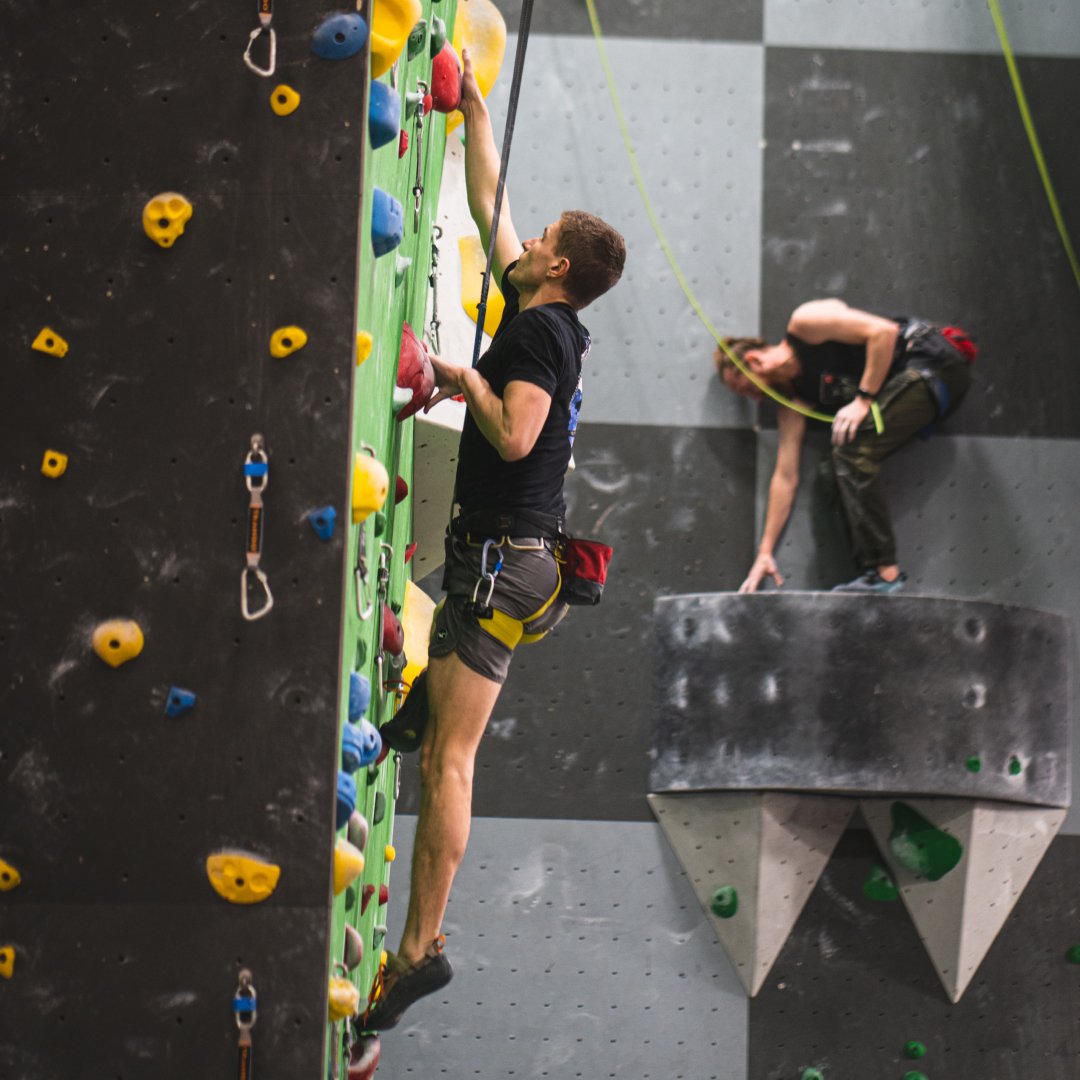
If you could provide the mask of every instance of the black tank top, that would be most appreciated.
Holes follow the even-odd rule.
[[[832,341],[812,345],[788,332],[784,338],[792,347],[800,366],[800,373],[793,381],[793,389],[798,398],[816,409],[832,411],[851,400],[865,368],[866,350],[863,344],[855,345]],[[902,353],[898,337],[898,346],[886,378],[890,377],[902,366],[898,358]],[[894,320],[901,326],[907,320]]]

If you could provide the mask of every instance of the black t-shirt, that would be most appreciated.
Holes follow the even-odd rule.
[[[819,344],[809,344],[789,331],[785,337],[793,349],[800,365],[801,372],[793,381],[795,396],[815,409],[833,411],[852,399],[864,371],[866,362],[866,349],[864,344],[848,344],[830,340]],[[902,342],[898,340],[897,347],[887,378],[894,374],[900,367],[899,358],[902,353]],[[906,319],[895,319],[902,327]]]
[[[563,480],[569,462],[581,395],[581,366],[591,344],[590,336],[571,306],[560,302],[519,310],[519,294],[507,277],[514,264],[504,271],[501,287],[505,302],[504,314],[488,350],[480,359],[476,368],[501,398],[509,381],[520,380],[534,384],[551,395],[550,409],[532,451],[519,461],[505,462],[480,430],[470,412],[466,414],[461,438],[455,488],[456,500],[464,513],[486,510],[507,512],[527,510],[560,516],[564,515]]]

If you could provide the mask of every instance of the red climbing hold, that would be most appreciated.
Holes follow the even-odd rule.
[[[395,497],[394,501],[395,505],[399,504],[407,497],[409,490],[408,484],[401,475],[397,475],[395,483]]]
[[[389,890],[387,884],[380,884],[379,889],[379,900],[378,902],[380,906],[384,905],[388,902],[389,894]]]
[[[405,130],[401,130],[399,136],[398,155],[399,159],[403,158],[408,151],[409,143],[409,139],[408,134]]]
[[[407,545],[404,554],[404,562],[407,566],[417,549],[418,543],[414,541]]]
[[[417,412],[431,396],[435,385],[434,371],[425,348],[407,322],[403,324],[396,384],[400,389],[412,391],[412,398],[397,414],[397,420],[401,421]]]
[[[442,113],[449,113],[455,110],[462,100],[462,74],[459,59],[452,45],[448,41],[435,57],[432,63],[431,86],[432,109]]]
[[[381,1045],[379,1036],[362,1036],[351,1046],[349,1061],[347,1068],[347,1080],[372,1080],[378,1067],[381,1051]]]
[[[401,623],[394,611],[384,601],[383,608],[383,615],[381,645],[381,649],[389,653],[393,656],[399,656],[404,650],[404,631]]]
[[[365,914],[369,903],[375,894],[376,888],[373,884],[363,886],[361,902],[361,917]]]

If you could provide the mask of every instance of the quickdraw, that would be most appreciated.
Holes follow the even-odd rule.
[[[268,458],[262,435],[254,434],[251,440],[251,448],[245,459],[243,471],[250,498],[247,520],[247,531],[246,565],[241,574],[241,608],[243,617],[249,621],[254,621],[268,614],[274,602],[265,572],[260,567],[264,525],[262,496],[268,482]],[[253,612],[249,606],[248,597],[252,575],[264,591],[264,604]]]
[[[238,1080],[253,1080],[253,1048],[252,1031],[257,1018],[257,997],[251,972],[243,968],[239,974],[239,983],[233,999],[233,1007],[238,1033]]]
[[[354,574],[356,611],[359,619],[364,622],[371,616],[374,606],[374,599],[368,601],[365,607],[365,594],[367,589],[368,575],[366,559],[366,529],[362,524],[358,532],[357,555]]]
[[[436,224],[432,226],[431,257],[431,267],[429,277],[429,283],[432,295],[431,312],[431,318],[429,324],[429,340],[436,355],[441,355],[441,349],[439,339],[439,330],[441,325],[438,308],[437,282],[439,258],[439,250],[437,242],[444,235],[441,227]]]
[[[421,203],[424,192],[422,169],[424,116],[425,112],[424,99],[429,91],[429,85],[421,80],[417,80],[417,88],[421,99],[416,112],[415,133],[415,142],[414,149],[416,161],[415,180],[412,192],[414,199],[414,232],[419,232]]]
[[[243,56],[244,63],[252,72],[262,77],[271,77],[276,71],[276,33],[272,26],[273,12],[273,0],[257,0],[258,24],[255,29],[251,31]],[[269,50],[267,67],[259,67],[252,58],[251,54],[254,44],[265,33],[269,39]]]

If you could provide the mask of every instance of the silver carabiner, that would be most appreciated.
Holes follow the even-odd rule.
[[[241,608],[244,619],[248,621],[255,621],[269,613],[273,606],[274,600],[268,582],[266,573],[256,566],[248,566],[243,569],[241,577]],[[254,574],[265,593],[265,600],[263,606],[255,611],[251,611],[248,604],[249,574]]]
[[[234,999],[235,1018],[238,1029],[244,1032],[248,1032],[254,1027],[257,1017],[257,995],[252,979],[252,973],[247,969],[242,969],[239,974],[239,982]],[[243,1008],[246,1003],[250,1003],[250,1008]],[[243,1015],[248,1019],[240,1019]]]

